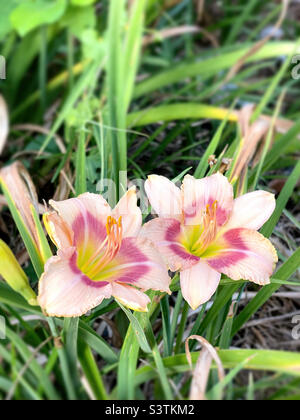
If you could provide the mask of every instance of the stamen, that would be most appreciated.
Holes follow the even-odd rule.
[[[199,255],[205,251],[211,242],[215,239],[217,232],[217,210],[218,204],[216,200],[212,205],[207,205],[204,211],[202,221],[203,228],[203,232],[195,243],[193,244],[192,249]]]
[[[97,250],[85,265],[85,273],[89,278],[93,278],[99,271],[113,260],[119,251],[122,243],[123,230],[122,225],[122,217],[120,217],[117,222],[113,217],[108,216],[106,225],[107,237]],[[106,249],[104,254],[99,258],[99,253],[101,252],[106,244]],[[90,268],[90,270],[87,269]]]

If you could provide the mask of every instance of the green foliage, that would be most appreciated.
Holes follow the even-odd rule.
[[[71,0],[71,4],[73,5],[82,7],[91,5],[91,4],[95,3],[96,0]]]
[[[198,11],[193,0],[108,0],[0,0],[0,48],[7,61],[7,80],[0,82],[0,88],[10,108],[12,128],[1,161],[3,165],[20,158],[30,172],[39,191],[40,203],[53,197],[68,198],[80,193],[106,191],[100,181],[110,177],[117,183],[119,197],[124,193],[126,176],[118,177],[121,170],[129,179],[146,178],[151,172],[165,175],[176,182],[189,172],[199,179],[219,169],[223,158],[236,159],[242,143],[237,111],[248,102],[257,105],[251,121],[268,116],[275,127],[278,117],[286,122],[274,133],[270,130],[258,156],[248,168],[243,187],[245,192],[255,188],[276,191],[277,204],[274,214],[260,231],[279,246],[279,265],[269,285],[260,289],[243,281],[235,282],[225,277],[210,303],[193,313],[183,299],[177,275],[172,284],[173,296],[151,293],[152,303],[148,314],[133,312],[109,299],[80,319],[47,319],[38,307],[32,307],[6,284],[0,281],[0,315],[6,319],[8,339],[0,341],[0,399],[6,398],[36,400],[63,399],[188,399],[190,385],[189,368],[184,350],[186,335],[200,334],[217,347],[219,356],[227,372],[224,381],[218,382],[214,365],[209,379],[207,397],[211,399],[292,399],[299,400],[299,353],[271,350],[268,339],[269,324],[264,325],[266,348],[257,350],[263,343],[251,342],[252,349],[243,350],[243,337],[252,331],[247,325],[248,321],[263,318],[265,308],[273,304],[272,296],[281,288],[288,287],[297,292],[299,285],[299,223],[298,216],[300,165],[298,161],[300,126],[299,81],[290,78],[290,60],[299,47],[299,26],[292,15],[282,23],[280,39],[271,39],[252,54],[245,56],[263,35],[262,30],[275,22],[282,8],[269,2],[237,1],[205,2],[205,13],[199,25],[206,31],[186,32],[187,25],[199,28]],[[52,252],[36,210],[33,214],[41,249],[37,248],[4,186],[8,209],[1,202],[0,231],[17,254],[23,256],[24,244],[29,257],[24,268],[34,286]],[[227,73],[244,57],[245,63],[228,82]],[[194,367],[199,356],[193,341],[191,347]],[[245,380],[245,371],[259,371],[259,381],[254,375]],[[243,297],[248,290],[256,296],[245,303]],[[185,28],[174,37],[168,38],[178,28]]]
[[[12,12],[15,8],[18,2],[18,0],[12,0],[8,1],[4,0],[1,0],[0,3],[1,14],[0,17],[0,40],[1,42],[8,33],[9,33],[12,28],[11,22],[10,20],[10,16]]]
[[[22,36],[24,36],[31,31],[36,28],[42,25],[49,24],[53,23],[59,20],[63,15],[66,9],[67,4],[67,0],[23,0],[14,10],[11,15],[10,18],[13,28]]]

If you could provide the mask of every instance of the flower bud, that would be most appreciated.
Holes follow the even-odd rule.
[[[0,241],[0,274],[13,290],[14,290],[20,294],[27,300],[30,305],[35,306],[37,305],[36,296],[35,292],[31,288],[28,280],[26,275],[10,249],[1,239]]]

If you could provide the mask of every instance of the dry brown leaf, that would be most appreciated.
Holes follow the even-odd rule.
[[[7,205],[7,201],[5,197],[2,195],[0,195],[0,209],[2,206],[6,206]]]
[[[240,127],[242,136],[242,147],[241,149],[233,171],[230,180],[241,178],[244,173],[245,175],[245,170],[248,166],[256,151],[259,143],[266,135],[270,127],[270,122],[260,119],[255,122],[251,125],[251,117],[253,113],[254,107],[253,105],[247,105],[239,112],[238,119],[238,123]]]
[[[202,21],[204,12],[205,4],[205,0],[196,0],[197,16],[197,21],[200,22]]]
[[[39,241],[33,216],[31,210],[31,206],[33,205],[38,213],[39,209],[38,199],[35,187],[28,172],[22,163],[17,161],[11,165],[1,169],[0,174],[0,179],[10,193],[11,197],[20,213],[29,231],[37,244],[39,244]]]
[[[211,367],[213,360],[214,360],[217,366],[219,378],[221,382],[225,377],[225,372],[221,361],[216,350],[207,340],[200,336],[196,335],[192,335],[187,339],[185,344],[186,348],[186,356],[191,369],[193,368],[192,360],[191,355],[189,348],[189,340],[197,340],[201,344],[203,348],[201,352],[195,368],[193,374],[193,378],[191,386],[190,395],[190,400],[206,400],[205,396]]]
[[[286,119],[284,119],[278,118],[275,123],[275,127],[277,132],[281,134],[285,134],[286,133],[293,127],[294,123],[293,121]],[[259,119],[263,121],[266,121],[270,125],[272,122],[272,117],[270,117],[265,115],[261,115]],[[298,137],[299,139],[300,137],[300,136]]]
[[[6,206],[8,205],[7,201],[4,195],[0,195],[0,210],[1,208],[1,207]],[[45,205],[39,203],[38,206],[39,214],[43,214],[45,211]]]
[[[165,39],[191,33],[202,33],[211,43],[215,48],[219,47],[218,41],[215,36],[203,28],[196,26],[183,25],[185,26],[181,26],[168,29],[162,30],[150,35],[145,36],[143,39],[143,45],[144,47],[161,39]]]

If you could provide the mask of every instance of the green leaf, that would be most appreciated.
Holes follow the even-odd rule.
[[[211,141],[206,151],[202,157],[196,170],[194,175],[195,177],[200,179],[204,177],[208,167],[208,162],[209,156],[214,154],[221,140],[222,135],[225,127],[227,123],[229,117],[231,113],[231,109],[223,120]]]
[[[68,400],[72,400],[72,401],[77,399],[77,388],[74,382],[74,373],[71,369],[69,361],[69,354],[68,356],[65,345],[57,346],[57,351],[60,363],[60,367],[62,375],[65,385],[68,397]],[[61,339],[56,325],[56,322],[55,318],[47,318],[48,323],[53,337],[56,339]]]
[[[272,147],[269,151],[266,158],[262,171],[264,173],[271,169],[274,164],[286,153],[288,148],[293,142],[296,138],[298,142],[299,141],[297,138],[300,132],[300,121],[296,121],[295,123],[288,132],[280,137],[280,139],[275,142]],[[254,179],[255,173],[252,173],[250,179],[250,184]]]
[[[160,300],[161,309],[163,324],[163,330],[164,352],[164,356],[168,356],[172,354],[171,330],[170,315],[170,310],[169,299],[168,295],[166,295]]]
[[[138,320],[131,311],[126,308],[119,302],[118,303],[119,305],[124,312],[128,318],[130,322],[135,334],[141,348],[145,353],[151,353],[151,347],[150,347],[143,329],[141,325]]]
[[[146,80],[138,84],[133,95],[136,97],[142,97],[156,90],[181,81],[190,77],[199,76],[206,78],[210,77],[224,70],[228,69],[248,53],[249,49],[255,45],[253,44],[248,44],[241,47],[237,51],[222,54],[218,58],[218,55],[206,59],[193,62],[183,63],[152,77],[147,78]],[[259,60],[291,54],[294,50],[296,46],[296,42],[271,42],[267,44],[257,52],[249,57],[246,62],[254,62]]]
[[[129,114],[127,118],[127,125],[130,127],[135,127],[144,126],[162,121],[167,122],[177,120],[195,119],[196,120],[202,118],[221,120],[228,118],[228,121],[237,121],[237,114],[233,112],[229,114],[227,109],[220,108],[204,104],[190,103],[182,103],[178,104],[164,105],[143,110]]]
[[[54,123],[52,128],[49,134],[45,140],[39,152],[43,152],[53,137],[60,128],[63,123],[79,98],[87,87],[94,83],[96,77],[98,73],[101,66],[101,62],[103,61],[103,57],[101,54],[99,57],[95,58],[94,62],[87,67],[84,72],[74,86],[73,90],[66,100],[60,111],[59,115],[57,119]]]
[[[67,0],[25,0],[11,13],[11,21],[12,25],[18,32],[22,36],[24,36],[32,30],[42,25],[46,24],[50,24],[56,22],[62,16],[66,9],[67,4]]]
[[[82,39],[83,32],[87,29],[93,29],[96,24],[96,19],[95,10],[93,6],[82,8],[78,7],[74,7],[70,6],[67,10],[65,14],[58,24],[62,27],[67,27],[76,38]],[[98,41],[99,44],[99,38]]]
[[[39,240],[40,248],[42,257],[44,261],[46,261],[53,256],[51,249],[47,240],[47,238],[45,233],[41,222],[39,216],[36,211],[33,205],[32,204],[31,209],[31,210],[36,227]]]
[[[37,362],[34,357],[29,364],[29,368],[34,374],[40,382],[41,386],[42,385],[47,396],[51,400],[58,400],[59,398],[57,392],[54,387],[43,368]],[[28,363],[28,360],[32,358],[32,350],[28,348],[26,344],[21,337],[20,337],[13,331],[7,326],[6,331],[7,338],[16,346],[21,356],[25,363]]]
[[[78,342],[78,352],[80,363],[84,373],[95,396],[99,400],[108,400],[108,398],[99,369],[92,352],[89,346],[82,342]]]
[[[39,277],[41,276],[44,270],[44,264],[40,254],[36,245],[31,235],[25,225],[19,211],[16,207],[9,192],[3,182],[1,184],[2,190],[7,200],[8,206],[14,220],[26,247],[27,250],[37,275]]]
[[[0,302],[4,304],[10,305],[13,307],[23,309],[29,312],[30,313],[41,315],[41,311],[38,307],[34,307],[28,304],[24,298],[16,292],[13,290],[6,284],[0,281]]]
[[[124,63],[124,69],[126,69],[126,78],[124,86],[124,90],[123,94],[125,98],[124,103],[125,110],[127,111],[131,101],[135,83],[135,79],[140,59],[140,55],[142,42],[142,37],[144,26],[145,11],[146,5],[146,0],[133,1],[133,5],[130,11],[130,18],[128,27],[126,43],[125,42]]]
[[[221,336],[220,339],[219,345],[220,349],[228,349],[230,346],[232,338],[231,336],[233,321],[233,317],[230,313],[224,323]]]
[[[79,328],[78,335],[79,339],[87,344],[105,360],[109,363],[114,363],[118,361],[118,357],[116,354],[102,337],[101,337],[91,328],[82,321],[79,321]]]
[[[0,18],[0,41],[8,34],[11,29],[11,23],[9,18],[12,12],[18,4],[18,0],[8,0],[10,1],[4,0],[0,0],[0,11],[1,9]]]
[[[222,287],[220,291],[217,295],[213,304],[213,305],[207,313],[202,323],[201,323],[199,331],[195,334],[202,335],[209,326],[216,318],[219,314],[222,309],[231,299],[234,294],[240,288],[241,284],[238,283]]]
[[[276,202],[276,208],[272,216],[269,220],[263,227],[260,232],[265,236],[270,237],[282,214],[299,180],[300,176],[300,162],[299,160],[296,166],[291,174],[288,179]]]
[[[241,30],[241,29],[246,23],[253,10],[256,6],[259,1],[260,0],[249,0],[242,9],[242,12],[237,16],[235,18],[232,26],[231,26],[229,34],[225,42],[226,45],[232,45],[238,36]]]
[[[257,166],[257,170],[256,171],[254,180],[252,185],[252,189],[255,190],[259,181],[264,163],[267,155],[271,147],[275,125],[282,106],[282,101],[284,97],[282,93],[277,103],[271,122],[271,124],[268,131],[260,160]],[[261,114],[256,114],[259,115]]]
[[[109,3],[108,40],[107,80],[108,108],[108,123],[111,128],[108,132],[111,144],[113,169],[114,175],[114,180],[117,190],[117,200],[122,194],[122,181],[120,178],[120,172],[126,173],[127,169],[127,145],[126,124],[126,112],[124,104],[124,100],[123,91],[125,83],[125,77],[124,72],[128,71],[123,67],[124,63],[124,56],[123,45],[125,9],[126,4],[125,0],[120,0],[117,2],[113,0]],[[119,70],[123,68],[123,72]]]
[[[71,4],[75,6],[79,6],[82,7],[90,5],[94,3],[95,3],[96,0],[71,0]]]
[[[130,325],[127,332],[121,351],[120,356],[118,367],[117,382],[117,396],[118,400],[133,400],[135,397],[135,387],[134,380],[140,347],[135,333],[133,329],[132,325]]]
[[[72,380],[73,386],[75,389],[80,387],[80,379],[78,369],[78,345],[77,347],[78,340],[78,336],[79,318],[75,317],[76,318],[65,318],[64,322],[64,326],[63,333],[65,345],[65,350],[67,358],[67,361]]]
[[[225,369],[234,369],[242,363],[244,364],[244,369],[248,370],[267,371],[283,373],[299,377],[300,375],[300,354],[298,353],[280,351],[260,350],[219,350],[218,354]],[[181,354],[162,359],[168,376],[172,376],[176,374],[190,371],[190,367],[187,361],[185,354]],[[153,365],[149,365],[138,369],[135,380],[135,387],[154,379],[157,378],[157,371]],[[199,352],[195,352],[191,354],[193,364],[196,364],[199,357]]]
[[[9,380],[3,377],[0,377],[0,390],[6,392],[4,393],[8,393],[11,388],[13,385],[13,383]]]
[[[155,337],[153,331],[151,323],[149,318],[149,314],[141,314],[145,317],[146,330],[146,334],[148,339],[151,346],[153,356],[159,376],[159,379],[164,393],[167,400],[172,400],[173,398],[172,391],[163,362]]]
[[[248,365],[251,360],[252,357],[250,357],[244,360],[236,366],[227,374],[223,380],[219,382],[208,392],[207,396],[208,400],[213,399],[217,400],[221,400],[222,398],[222,394],[226,386],[227,386],[232,383],[232,382],[237,375]]]
[[[76,155],[76,179],[75,186],[76,194],[79,195],[84,193],[87,191],[86,176],[86,156],[85,137],[85,133],[83,127],[79,135],[79,138]]]

